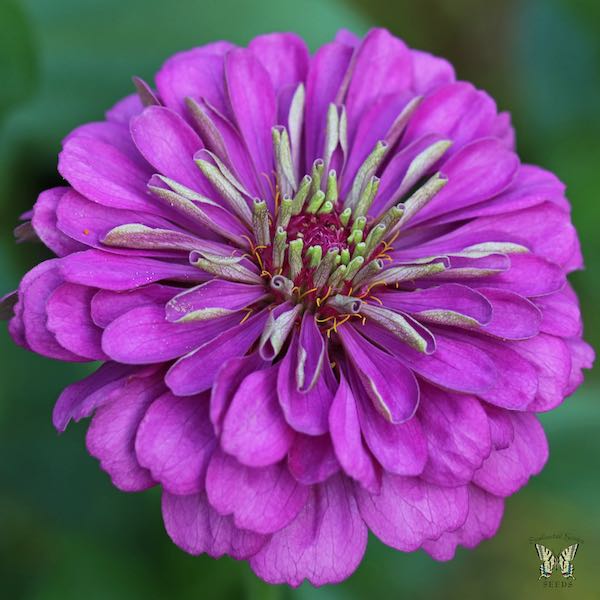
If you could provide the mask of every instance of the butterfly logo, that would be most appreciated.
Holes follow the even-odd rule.
[[[557,563],[557,559],[551,550],[543,545],[535,543],[535,547],[539,558],[542,561],[539,568],[541,573],[539,579],[550,577]],[[573,572],[574,568],[572,563],[577,551],[579,544],[575,543],[562,550],[558,556],[558,562],[563,578],[574,578]]]

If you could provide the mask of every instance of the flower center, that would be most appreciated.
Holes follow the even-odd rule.
[[[307,247],[319,245],[325,253],[335,246],[341,250],[348,248],[347,238],[350,232],[347,229],[341,222],[337,212],[333,212],[328,214],[302,214],[292,217],[287,230],[289,237],[293,239],[302,238]]]

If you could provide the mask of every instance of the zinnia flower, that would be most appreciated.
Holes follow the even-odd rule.
[[[255,573],[266,581],[296,586],[306,579],[316,585],[341,581],[355,571],[365,551],[368,529],[389,546],[408,553],[422,548],[438,560],[451,559],[458,544],[470,548],[497,532],[506,499],[543,468],[549,449],[535,413],[552,410],[577,388],[594,355],[584,340],[577,299],[565,276],[583,264],[563,185],[551,172],[519,162],[509,118],[485,92],[458,80],[447,61],[410,48],[386,31],[377,28],[360,40],[345,31],[311,56],[302,40],[290,33],[259,36],[245,49],[219,42],[178,54],[167,61],[156,77],[156,90],[136,78],[137,94],[118,103],[102,122],[86,124],[66,137],[57,168],[69,185],[42,192],[31,213],[31,227],[56,257],[34,267],[4,301],[14,341],[36,353],[64,361],[102,361],[97,371],[63,391],[52,416],[59,432],[71,421],[92,416],[86,446],[121,491],[139,491],[160,484],[165,527],[172,540],[187,552],[248,560]]]

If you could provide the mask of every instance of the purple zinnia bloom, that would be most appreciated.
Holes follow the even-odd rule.
[[[486,93],[458,80],[447,61],[410,48],[385,30],[375,29],[361,40],[344,31],[311,56],[302,40],[290,33],[256,37],[246,50],[221,41],[169,58],[156,77],[156,90],[136,78],[137,94],[118,103],[103,121],[82,126],[65,138],[58,169],[69,185],[42,192],[30,215],[32,229],[57,256],[34,267],[3,302],[13,340],[38,354],[65,361],[102,361],[99,370],[63,391],[52,416],[60,432],[70,421],[92,416],[86,446],[121,491],[139,491],[160,484],[165,530],[186,552],[248,560],[255,573],[268,582],[298,585],[306,579],[316,585],[341,581],[355,571],[365,551],[368,529],[387,545],[407,553],[422,548],[438,560],[451,559],[458,544],[470,548],[497,532],[505,499],[541,470],[549,452],[536,413],[553,409],[578,387],[594,355],[584,340],[577,299],[565,276],[583,263],[563,184],[551,172],[519,162],[510,120]]]

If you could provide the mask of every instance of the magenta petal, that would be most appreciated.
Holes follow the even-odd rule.
[[[140,98],[136,92],[127,96],[113,105],[105,114],[107,121],[123,125],[128,125],[130,119],[141,112],[144,108]]]
[[[572,287],[567,283],[562,290],[549,295],[536,298],[534,302],[542,312],[542,319],[540,327],[541,331],[554,335],[565,337],[574,337],[580,334],[582,327],[581,317],[578,300]]]
[[[508,270],[477,281],[472,282],[473,287],[500,287],[524,296],[532,297],[543,296],[561,290],[565,284],[565,274],[559,266],[541,257],[531,254],[511,254],[510,259],[511,264]]]
[[[447,160],[440,169],[442,176],[448,179],[446,186],[411,220],[411,224],[416,224],[435,217],[449,210],[456,210],[485,200],[501,192],[508,187],[515,176],[519,167],[519,161],[517,155],[505,149],[497,139],[481,139],[467,145]]]
[[[76,131],[65,142],[59,157],[58,169],[62,176],[72,185],[74,189],[91,200],[110,207],[144,211],[152,213],[157,211],[156,205],[146,195],[146,183],[152,174],[149,166],[143,164],[130,138],[127,128],[119,126],[123,130],[116,139],[108,141],[80,134]]]
[[[163,307],[174,296],[180,292],[180,288],[157,284],[151,284],[129,291],[118,292],[107,290],[100,290],[93,297],[91,303],[91,314],[94,323],[100,327],[105,328],[113,321],[122,315],[133,309],[148,305],[152,305],[156,307]]]
[[[102,346],[104,352],[114,360],[129,364],[146,364],[167,361],[184,355],[212,340],[238,322],[238,315],[232,315],[206,322],[171,323],[165,319],[164,310],[161,306],[146,305],[130,310],[110,323],[103,333]]]
[[[583,376],[582,369],[591,369],[594,363],[595,357],[595,353],[593,348],[583,340],[575,338],[571,338],[566,340],[567,345],[571,352],[571,371],[568,383],[564,391],[566,395],[572,394],[579,386],[583,381]]]
[[[471,84],[464,82],[457,82],[439,87],[425,98],[412,117],[402,141],[403,146],[427,134],[434,133],[448,137],[454,141],[452,151],[456,151],[461,147],[476,139],[490,135],[496,115],[496,107],[494,102],[486,93],[476,90]]]
[[[379,190],[373,204],[372,214],[378,215],[391,206],[394,202],[398,202],[412,187],[405,179],[409,168],[418,155],[422,153],[435,144],[446,140],[442,136],[435,134],[429,134],[418,139],[394,153],[383,169]]]
[[[274,464],[285,456],[293,440],[293,431],[286,423],[277,399],[277,367],[270,368],[250,374],[241,383],[232,401],[224,421],[221,439],[221,446],[228,453],[236,457],[241,463],[251,467],[260,467]]]
[[[529,300],[513,292],[506,290],[490,288],[479,288],[478,291],[485,296],[492,306],[492,319],[483,328],[484,332],[504,339],[523,340],[536,336],[539,332],[542,315],[540,310]]]
[[[194,162],[193,158],[197,151],[204,147],[202,141],[192,128],[176,113],[165,107],[149,106],[138,116],[133,118],[130,126],[132,138],[140,152],[146,159],[159,173],[188,187],[202,192],[206,195],[211,194],[211,188]]]
[[[223,363],[222,367],[218,370],[211,390],[210,411],[210,418],[217,435],[221,434],[223,421],[233,398],[243,380],[252,373],[267,367],[269,363],[263,360],[257,351],[247,356],[232,358]]]
[[[346,195],[351,189],[353,180],[364,161],[378,142],[384,140],[388,141],[388,134],[396,119],[407,105],[412,95],[406,91],[401,94],[387,94],[383,96],[376,102],[367,108],[359,120],[356,128],[355,139],[344,167],[344,185],[342,189],[342,196]],[[375,202],[380,202],[380,192],[378,192]]]
[[[261,285],[249,285],[236,282],[217,279],[213,279],[201,285],[184,291],[173,297],[166,305],[166,319],[171,322],[198,320],[208,320],[227,315],[240,310],[258,301],[266,296],[266,288]]]
[[[284,87],[305,81],[310,59],[308,49],[303,39],[292,33],[273,33],[256,37],[250,43],[248,47],[256,56],[268,73],[276,94]]]
[[[436,224],[463,220],[475,217],[481,217],[497,215],[508,215],[514,211],[538,205],[545,202],[551,202],[563,210],[569,210],[569,203],[564,197],[565,186],[558,179],[555,175],[538,167],[530,165],[522,165],[509,187],[500,194],[490,199],[456,211],[450,211],[431,221]],[[477,226],[477,221],[473,222]]]
[[[533,338],[510,345],[513,349],[535,367],[538,377],[538,387],[534,401],[527,406],[528,411],[538,412],[551,410],[563,402],[565,395],[564,391],[568,384],[571,368],[571,359],[569,347],[561,338],[541,333]]]
[[[187,115],[187,109],[184,102],[186,97],[190,97],[195,100],[206,99],[219,110],[223,112],[227,111],[227,106],[224,75],[224,61],[223,54],[235,46],[226,42],[220,42],[220,47],[213,44],[179,53],[167,60],[156,76],[157,89],[165,105],[183,115]]]
[[[348,114],[349,132],[351,140],[353,139],[354,127],[365,110],[373,104],[383,94],[400,94],[410,88],[412,81],[412,69],[410,52],[404,43],[384,29],[372,29],[365,37],[356,51],[352,66],[352,74],[345,101]]]
[[[328,415],[333,395],[333,389],[335,385],[335,379],[326,355],[323,360],[323,367],[314,387],[307,391],[299,391],[297,387],[297,371],[298,365],[296,361],[299,350],[298,336],[295,334],[284,358],[281,362],[277,382],[277,391],[280,404],[288,424],[297,431],[311,435],[317,435],[325,433],[328,428]]]
[[[268,538],[257,533],[238,529],[233,523],[232,517],[222,517],[211,507],[204,492],[197,494],[181,496],[173,495],[165,491],[162,497],[162,512],[166,530],[168,534],[174,542],[185,551],[193,555],[206,553],[215,558],[225,555],[229,555],[237,559],[247,559],[256,553],[265,543]]]
[[[296,480],[306,485],[321,483],[340,470],[340,465],[336,457],[329,435],[311,436],[297,433],[288,454],[288,466],[289,470]]]
[[[102,242],[107,233],[112,229],[118,226],[133,223],[157,227],[175,228],[166,220],[156,215],[130,210],[108,207],[89,200],[73,190],[69,190],[60,199],[57,206],[56,216],[58,229],[65,235],[69,237],[77,247],[74,251],[85,250],[85,246],[99,248],[110,252],[134,254],[140,253],[135,250],[109,247],[105,246]],[[148,251],[142,252],[147,255]]]
[[[283,528],[293,520],[304,505],[309,495],[309,488],[298,483],[290,474],[284,463],[274,464],[266,467],[256,468],[246,467],[218,449],[213,455],[209,465],[206,483],[207,496],[213,508],[223,515],[233,514],[234,523],[237,527],[263,534],[270,534]]]
[[[52,417],[54,427],[60,432],[64,431],[71,419],[77,421],[89,416],[98,408],[111,401],[113,397],[118,397],[129,381],[150,376],[156,371],[156,367],[146,368],[134,367],[113,362],[106,362],[97,370],[87,377],[66,387],[61,394],[55,405]]]
[[[155,481],[148,470],[139,464],[135,451],[135,438],[140,423],[150,404],[166,389],[160,376],[127,379],[119,389],[111,395],[112,400],[99,408],[94,415],[86,434],[86,445],[89,453],[100,461],[100,465],[109,475],[114,485],[124,491],[140,491],[155,485]]]
[[[524,245],[533,253],[551,262],[566,268],[568,262],[579,249],[576,231],[563,208],[549,201],[519,210],[513,210],[505,214],[476,218],[457,230],[461,237],[468,233],[484,234],[489,241],[493,237],[494,241],[508,240]]]
[[[315,316],[307,312],[303,315],[298,342],[298,350],[297,365],[295,371],[295,375],[297,390],[301,392],[307,391],[313,388],[317,382],[323,369],[324,362],[327,358],[325,340],[315,320]]]
[[[24,276],[19,287],[19,304],[22,304],[22,316],[25,340],[30,349],[41,355],[66,361],[80,361],[86,359],[63,347],[47,327],[47,303],[50,296],[64,281],[60,273],[60,259],[53,259],[43,262],[35,267]]]
[[[296,518],[290,525],[274,534],[266,545],[251,559],[250,564],[255,573],[269,583],[286,583],[294,587],[299,586],[305,579],[316,586],[343,581],[356,569],[362,558],[366,547],[368,531],[360,516],[351,485],[343,476],[336,476],[324,483],[312,486],[308,500]]]
[[[200,282],[207,280],[209,276],[191,265],[174,263],[142,257],[132,256],[121,256],[97,250],[89,250],[72,254],[60,260],[59,267],[60,272],[66,281],[103,289],[118,291],[124,291],[161,280],[170,280]]]
[[[492,130],[492,135],[500,139],[508,149],[515,150],[516,146],[516,136],[512,124],[510,112],[506,111],[498,114],[495,120]]]
[[[454,531],[445,532],[436,540],[428,540],[423,545],[423,549],[435,559],[441,561],[450,560],[454,555],[458,544],[467,548],[473,548],[486,539],[493,537],[499,528],[503,513],[504,507],[503,499],[488,493],[474,485],[468,485],[468,511],[467,518],[463,525]]]
[[[204,480],[209,461],[216,444],[216,440],[208,415],[208,395],[180,398],[167,392],[154,401],[150,406],[140,424],[135,441],[135,451],[140,464],[148,469],[156,481],[160,482],[165,490],[174,494],[193,494],[204,490]]]
[[[82,357],[92,360],[103,360],[108,359],[101,347],[102,330],[92,321],[91,310],[91,302],[97,290],[89,287],[68,283],[63,283],[57,287],[48,299],[46,307],[48,318],[47,324],[48,330],[54,334],[58,342],[65,348]]]
[[[276,101],[272,82],[266,70],[250,50],[236,49],[227,54],[225,61],[225,65],[227,88],[232,110],[238,126],[249,152],[255,163],[258,173],[264,173],[268,178],[271,174],[273,161],[271,129],[276,123]],[[260,181],[263,186],[265,181]],[[268,195],[269,200],[273,197]]]
[[[414,417],[405,423],[393,424],[384,419],[373,407],[371,402],[358,378],[357,372],[350,367],[347,374],[350,380],[353,395],[356,400],[361,430],[368,447],[381,466],[389,472],[404,475],[418,475],[423,471],[427,458],[427,445],[420,422]]]
[[[268,311],[262,311],[244,322],[225,331],[190,354],[179,359],[168,371],[165,380],[168,386],[177,395],[185,396],[195,394],[206,390],[211,387],[220,368],[227,360],[244,355],[256,340],[264,326],[267,319]]]
[[[34,206],[31,222],[36,233],[43,243],[57,255],[62,256],[84,249],[82,245],[71,239],[59,230],[57,226],[57,208],[61,199],[69,189],[65,187],[57,187],[45,191],[40,194]]]
[[[336,42],[323,45],[312,58],[307,78],[305,126],[306,134],[306,164],[311,165],[315,159],[322,157],[326,126],[326,117],[329,104],[335,100],[347,70],[353,51],[349,46]]]
[[[453,66],[447,61],[443,59],[425,52],[417,50],[411,50],[411,54],[413,66],[413,79],[412,88],[419,94],[425,94],[430,92],[436,88],[455,81],[455,72]]]
[[[379,412],[381,417],[390,423],[395,424],[406,422],[415,414],[419,400],[419,387],[413,372],[396,358],[384,352],[373,345],[364,338],[351,327],[346,327],[339,330],[339,335],[349,360],[353,365],[375,409]]]
[[[484,403],[484,407],[488,420],[492,449],[499,450],[507,448],[512,444],[514,437],[514,430],[510,412],[492,405]]]
[[[360,45],[361,39],[358,35],[347,29],[343,28],[337,31],[335,37],[335,41],[348,46],[352,48],[355,48]]]
[[[446,531],[451,531],[462,525],[467,517],[468,505],[467,487],[441,487],[424,481],[415,477],[405,477],[384,473],[382,479],[382,486],[379,494],[371,494],[357,486],[356,493],[361,515],[372,532],[385,544],[402,551],[409,552],[415,551],[427,540],[436,538]]]
[[[422,396],[418,414],[428,445],[428,461],[421,476],[425,481],[444,486],[464,485],[470,482],[474,472],[490,454],[491,444],[488,418],[478,399],[472,396],[446,392],[430,385],[421,384]]]
[[[511,410],[524,410],[535,397],[538,387],[538,377],[535,369],[532,364],[522,357],[506,343],[493,339],[475,335],[469,336],[456,331],[448,334],[453,336],[457,340],[463,341],[471,346],[473,351],[484,355],[493,361],[494,367],[497,377],[495,384],[491,387],[479,393],[480,398],[497,406]]]
[[[524,413],[510,412],[510,416],[514,429],[514,439],[511,445],[505,449],[492,451],[479,470],[475,472],[473,482],[487,491],[495,495],[504,497],[513,494],[527,482],[531,476],[540,472],[548,457],[548,446],[545,434],[537,418],[532,413]]]
[[[409,313],[418,318],[420,316],[425,317],[429,311],[451,311],[468,317],[482,324],[488,324],[492,317],[492,306],[481,290],[474,290],[464,285],[450,283],[434,287],[407,292],[395,291],[377,293],[377,297],[381,299],[386,307]]]
[[[329,425],[331,438],[336,455],[345,473],[357,481],[364,487],[371,491],[377,491],[378,481],[373,461],[362,440],[361,430],[356,402],[351,389],[343,375],[340,375],[340,382],[330,410],[329,419]]]
[[[436,351],[431,355],[427,355],[417,352],[398,340],[394,336],[368,323],[360,330],[371,339],[394,352],[413,371],[429,381],[444,388],[461,392],[479,394],[493,387],[498,376],[492,359],[465,342],[450,338],[436,331]]]

